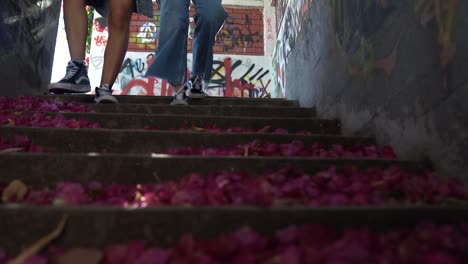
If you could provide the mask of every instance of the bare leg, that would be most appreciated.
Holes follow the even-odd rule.
[[[67,40],[69,48],[71,59],[78,59],[85,60],[86,39],[87,37],[88,23],[85,2],[84,0],[64,0],[63,6],[65,27],[66,29]]]
[[[85,0],[64,0],[63,7],[64,17],[67,39],[71,61],[67,64],[66,74],[59,82],[49,84],[49,92],[54,94],[73,93],[85,93],[90,91],[91,89],[86,67],[84,63],[88,25],[85,2]]]
[[[108,20],[109,36],[104,56],[104,63],[101,81],[101,85],[106,84],[111,88],[116,79],[128,47],[129,33],[130,22],[134,6],[135,0],[109,0],[109,18]]]

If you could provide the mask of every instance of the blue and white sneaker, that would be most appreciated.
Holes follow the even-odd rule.
[[[59,82],[50,84],[49,87],[49,92],[54,94],[77,93],[86,93],[91,91],[90,82],[88,77],[87,70],[86,66],[83,61],[77,60],[72,60],[68,63],[65,77],[60,80]]]
[[[189,98],[203,98],[207,97],[207,94],[203,91],[205,91],[207,87],[207,83],[203,80],[201,76],[194,76],[196,77],[192,77],[188,84],[189,88],[188,95]]]
[[[99,103],[110,104],[118,104],[118,102],[117,98],[112,95],[112,91],[109,87],[108,85],[103,85],[99,87],[96,87],[95,90],[95,102],[99,104]]]
[[[187,85],[189,84],[187,84],[182,88],[174,95],[173,100],[170,104],[171,105],[188,105],[188,101],[187,103],[188,98],[186,94],[187,90]]]

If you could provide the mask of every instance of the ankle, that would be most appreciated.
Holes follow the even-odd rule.
[[[78,58],[73,58],[70,60],[76,63],[83,64],[81,65],[86,65],[86,63],[84,59]]]
[[[111,90],[110,85],[108,84],[102,84],[98,87],[102,89]]]
[[[190,79],[192,82],[198,79],[198,80],[202,80],[203,79],[201,74],[196,74],[198,75],[192,75],[190,78]]]
[[[181,85],[173,85],[174,89],[175,94],[176,93],[180,93],[184,88],[184,85],[180,84]]]

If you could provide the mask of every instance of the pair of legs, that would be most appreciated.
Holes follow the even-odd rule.
[[[159,39],[154,61],[146,73],[147,76],[155,76],[166,80],[175,87],[177,93],[185,87],[187,66],[187,46],[189,23],[189,14],[190,0],[160,0],[160,32]],[[228,15],[222,5],[221,0],[191,0],[196,8],[195,23],[196,29],[195,29],[192,52],[193,52],[192,69],[191,68],[192,82],[197,76],[203,83],[207,83],[211,80],[213,60],[213,47],[215,43],[215,38],[218,32]]]
[[[128,46],[130,22],[134,8],[135,0],[101,0],[107,1],[108,9],[108,28],[109,34],[104,56],[104,62],[101,81],[101,86],[97,89],[105,88],[102,90],[98,90],[102,93],[106,93],[105,89],[111,90],[112,86],[116,79],[118,74]],[[83,62],[85,58],[85,54],[88,25],[88,21],[86,11],[86,0],[64,0],[63,5],[65,26],[69,50],[72,61]],[[50,90],[55,91],[73,92],[73,86],[67,84],[70,89],[60,89],[62,85],[61,82],[52,85]],[[111,101],[115,99],[110,94],[106,94]],[[86,92],[86,89],[78,91],[81,92]]]

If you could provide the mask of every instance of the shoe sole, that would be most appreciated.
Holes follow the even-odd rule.
[[[98,98],[95,98],[95,102],[98,104],[118,104],[118,99],[111,95],[102,95]]]
[[[178,100],[174,100],[169,104],[172,105],[188,105],[188,102],[186,100],[180,99]]]
[[[57,94],[76,93],[86,93],[91,91],[91,87],[87,85],[80,85],[64,83],[55,83],[49,85],[49,93]]]
[[[189,98],[194,98],[198,99],[205,98],[208,96],[204,93],[195,93],[189,92],[188,95]]]

